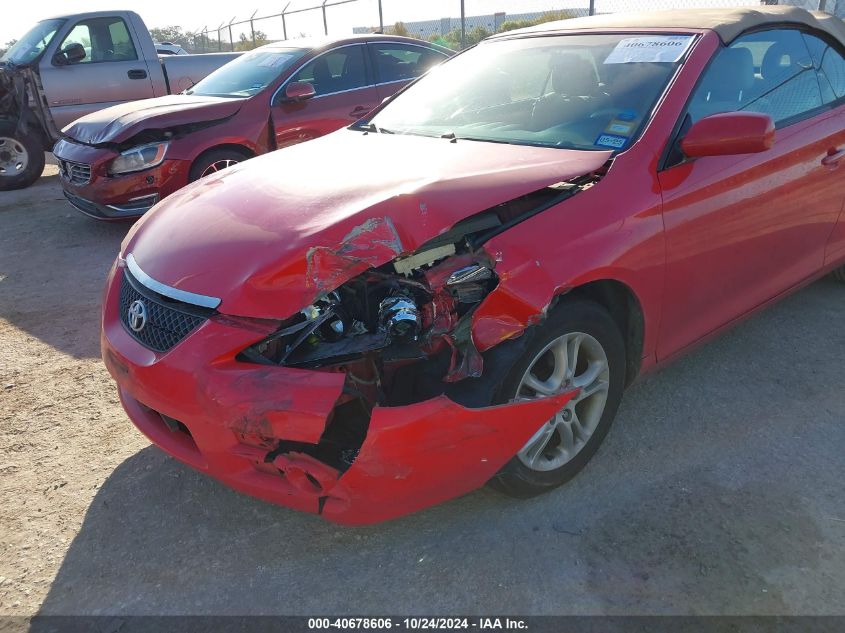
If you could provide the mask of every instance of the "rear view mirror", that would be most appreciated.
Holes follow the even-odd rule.
[[[693,124],[680,143],[681,150],[689,158],[712,156],[732,155],[762,152],[771,148],[774,142],[775,128],[772,118],[765,114],[750,112],[729,112],[706,116]]]
[[[53,60],[57,65],[66,65],[78,63],[86,58],[87,54],[82,44],[78,43],[70,43],[54,55]]]
[[[312,84],[307,82],[293,82],[288,84],[285,90],[285,96],[290,101],[299,102],[304,101],[313,97],[316,95],[316,90]]]

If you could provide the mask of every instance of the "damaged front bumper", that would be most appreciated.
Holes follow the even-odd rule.
[[[189,183],[190,162],[166,158],[160,165],[141,171],[119,175],[108,175],[108,165],[119,155],[115,150],[73,143],[63,139],[52,149],[59,165],[60,180],[64,194],[69,203],[82,213],[94,219],[109,221],[135,219],[144,214],[163,198]]]
[[[130,418],[151,441],[176,458],[242,492],[295,509],[315,513],[337,523],[355,525],[384,521],[462,495],[484,484],[528,441],[537,428],[562,408],[575,392],[548,398],[470,410],[443,396],[404,406],[374,408],[370,413],[366,434],[346,468],[337,468],[321,460],[308,448],[323,442],[330,427],[345,424],[336,406],[343,393],[346,376],[340,372],[264,366],[235,360],[239,352],[267,335],[273,327],[266,322],[211,316],[168,352],[157,353],[135,341],[118,316],[122,269],[116,267],[111,273],[104,302],[102,353],[106,365],[119,386],[121,400]]]

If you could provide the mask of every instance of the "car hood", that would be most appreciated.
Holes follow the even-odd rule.
[[[260,318],[286,318],[369,267],[386,264],[401,254],[408,254],[468,216],[548,186],[595,171],[607,161],[611,152],[538,148],[402,135],[372,134],[343,130],[322,138],[256,158],[199,181],[167,198],[139,221],[123,243],[122,256],[132,253],[138,266],[155,280],[178,289],[222,299],[221,313]]]
[[[100,110],[87,115],[73,122],[62,130],[63,135],[79,143],[90,145],[121,143],[130,139],[140,132],[150,129],[160,129],[199,122],[209,122],[231,117],[239,111],[245,100],[225,98],[183,95],[178,94],[125,103]]]

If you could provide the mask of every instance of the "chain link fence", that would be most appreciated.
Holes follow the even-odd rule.
[[[404,0],[291,0],[282,2],[279,12],[268,14],[255,11],[248,17],[233,16],[218,22],[193,28],[176,27],[152,29],[153,37],[160,41],[172,41],[192,52],[247,50],[272,42],[319,36],[340,36],[355,33],[379,32],[413,37],[458,49],[470,46],[492,34],[548,21],[598,14],[628,11],[701,7],[731,7],[779,4],[824,11],[845,18],[845,0],[504,0],[429,0],[425,2]]]

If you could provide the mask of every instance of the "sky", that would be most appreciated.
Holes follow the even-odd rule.
[[[19,37],[38,20],[72,10],[76,12],[123,9],[128,8],[138,11],[149,28],[178,25],[185,30],[197,31],[206,27],[211,30],[235,18],[239,20],[247,19],[256,11],[256,18],[280,13],[289,0],[240,0],[236,3],[211,0],[202,1],[146,0],[133,6],[123,0],[79,0],[72,4],[56,0],[42,0],[38,2],[20,2],[5,0],[0,11],[0,44]],[[458,18],[460,14],[460,0],[382,0],[384,24],[448,17]],[[357,0],[351,3],[327,8],[329,34],[336,35],[351,33],[352,26],[378,26],[378,0]],[[586,6],[589,0],[465,0],[467,15],[481,15],[502,11],[517,13]],[[755,0],[595,0],[598,11],[649,9],[723,5],[756,4]],[[317,10],[287,16],[288,35],[318,35],[323,33],[322,12]],[[270,39],[282,39],[281,17],[254,22],[257,28],[265,32]],[[289,10],[319,5],[323,0],[291,0]],[[249,24],[233,28],[234,39],[249,28]],[[229,36],[225,28],[222,33],[224,40]]]

